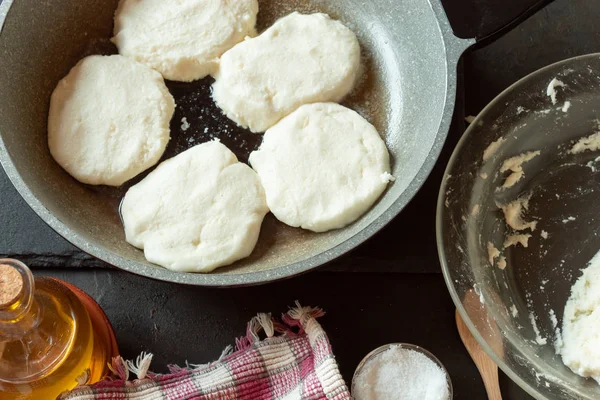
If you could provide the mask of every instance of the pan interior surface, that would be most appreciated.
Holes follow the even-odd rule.
[[[447,178],[441,192],[438,213],[438,241],[447,282],[457,306],[470,321],[474,334],[505,371],[535,397],[541,399],[600,399],[600,386],[592,380],[579,377],[570,371],[556,353],[555,345],[561,337],[564,310],[571,288],[589,262],[600,249],[600,173],[600,153],[592,150],[574,154],[570,151],[578,141],[600,131],[600,55],[589,55],[565,61],[543,69],[518,82],[498,97],[478,116],[461,141],[449,165]],[[520,199],[529,201],[522,219],[537,222],[536,230],[517,231],[508,226],[503,212],[499,207]],[[512,187],[502,188],[510,172],[500,172],[506,159],[537,150],[540,154],[522,165],[524,176]],[[526,247],[518,245],[505,248],[505,240],[516,233],[531,235]],[[499,269],[497,257],[491,264],[488,247],[491,243],[506,259],[506,269]],[[485,149],[500,138],[504,140],[487,161],[482,160]],[[553,91],[557,94],[553,105]]]
[[[318,235],[285,226],[268,214],[263,226],[258,244],[252,256],[207,276],[171,272],[147,262],[142,252],[126,243],[117,205],[128,187],[141,179],[137,178],[121,188],[91,187],[76,182],[52,160],[47,147],[47,117],[50,95],[57,83],[82,57],[92,54],[111,54],[117,51],[110,42],[113,15],[118,0],[65,0],[49,2],[21,0],[14,2],[8,13],[0,37],[0,90],[4,99],[0,104],[0,159],[11,180],[33,209],[60,234],[86,252],[128,271],[164,280],[193,284],[230,286],[263,282],[294,275],[318,266],[353,248],[375,233],[408,203],[432,167],[436,156],[447,132],[440,126],[447,104],[447,71],[446,48],[436,14],[427,0],[403,0],[368,2],[349,0],[260,0],[259,32],[267,28],[277,19],[293,11],[327,13],[343,22],[357,34],[361,43],[364,71],[356,89],[345,101],[345,105],[358,111],[377,127],[388,145],[396,180],[373,208],[357,222],[344,229]],[[189,84],[166,82],[177,103],[177,110],[171,124],[172,139],[163,159],[169,158],[196,144],[218,138],[235,152],[242,161],[246,161],[249,153],[260,145],[261,135],[250,134],[225,118],[210,99],[211,77]],[[189,124],[189,129],[182,129],[184,117]]]

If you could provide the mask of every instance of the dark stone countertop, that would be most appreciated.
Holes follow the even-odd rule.
[[[435,208],[439,183],[452,150],[464,130],[463,116],[477,114],[486,104],[511,83],[545,65],[573,56],[600,51],[600,26],[596,23],[600,3],[586,0],[557,0],[553,4],[496,42],[464,56],[460,67],[456,115],[446,146],[435,170],[422,190],[404,212],[379,234],[354,252],[319,270],[301,277],[260,287],[236,289],[210,289],[181,286],[151,280],[115,270],[77,250],[47,227],[27,206],[0,169],[0,225],[0,255],[18,258],[32,266],[36,274],[54,276],[76,284],[95,298],[107,313],[115,328],[122,354],[129,359],[144,350],[155,353],[153,369],[160,373],[169,364],[202,363],[217,358],[222,349],[244,333],[247,321],[258,312],[282,313],[297,299],[308,305],[319,305],[328,312],[321,322],[329,334],[343,375],[349,383],[354,369],[362,357],[377,346],[391,342],[407,342],[421,345],[436,354],[449,370],[455,387],[455,399],[485,398],[483,385],[475,367],[461,343],[454,324],[454,307],[440,273],[435,242]],[[444,0],[458,35],[466,37],[478,32],[477,19],[507,20],[524,5],[521,0],[473,0],[474,7],[466,7],[463,0]],[[510,400],[530,399],[501,373],[501,382],[504,398]],[[494,8],[485,8],[486,1],[497,4]]]
[[[166,372],[166,364],[204,363],[218,358],[225,346],[234,343],[234,339],[245,334],[246,324],[257,312],[270,312],[277,317],[298,299],[303,305],[320,305],[328,313],[319,320],[328,334],[343,376],[349,384],[356,366],[367,353],[380,345],[398,342],[416,344],[429,350],[439,358],[448,370],[453,382],[455,399],[485,399],[485,391],[476,369],[456,332],[453,305],[440,274],[343,273],[322,271],[265,286],[234,289],[209,289],[184,286],[150,280],[123,272],[92,268],[88,268],[75,273],[71,270],[55,269],[36,270],[37,275],[47,275],[68,281],[83,289],[99,302],[113,324],[122,355],[126,358],[135,358],[141,351],[151,351],[155,357],[151,369],[158,372]],[[509,378],[502,376],[500,380],[506,399],[529,399]]]

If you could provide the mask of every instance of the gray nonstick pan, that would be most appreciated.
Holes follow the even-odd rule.
[[[86,252],[124,270],[161,280],[203,286],[235,286],[262,283],[297,275],[326,263],[358,246],[382,228],[407,205],[426,179],[437,159],[447,134],[454,107],[457,63],[462,53],[477,41],[473,39],[459,39],[454,35],[439,0],[260,0],[259,31],[263,30],[280,17],[295,10],[303,12],[325,12],[340,20],[357,33],[362,47],[365,72],[357,88],[344,104],[366,116],[383,135],[391,154],[396,180],[373,208],[358,221],[347,228],[319,235],[287,227],[268,216],[263,225],[258,245],[251,257],[207,275],[176,273],[146,262],[143,252],[126,243],[118,211],[119,201],[132,182],[120,189],[85,186],[75,181],[52,160],[47,147],[46,124],[50,94],[57,83],[79,59],[90,54],[109,54],[117,51],[110,42],[113,15],[118,0],[4,0],[0,6],[0,94],[0,160],[9,177],[23,197],[38,215],[62,236]],[[210,78],[189,84],[167,83],[177,102],[177,110],[172,122],[172,139],[164,158],[169,158],[194,145],[217,137],[235,152],[243,162],[260,143],[262,137],[242,130],[223,116],[210,99]],[[544,0],[525,11],[525,18],[550,1]],[[184,117],[191,127],[184,131],[181,124]]]

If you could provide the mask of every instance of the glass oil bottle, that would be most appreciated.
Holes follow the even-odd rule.
[[[49,400],[56,399],[62,392],[72,389],[80,384],[96,382],[102,379],[107,373],[107,365],[111,356],[110,345],[102,335],[96,333],[89,313],[79,297],[62,282],[51,278],[39,277],[34,278],[30,270],[17,260],[0,259],[0,399],[5,400],[21,399]]]

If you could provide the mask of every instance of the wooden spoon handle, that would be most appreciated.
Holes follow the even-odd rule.
[[[502,400],[501,392],[499,386],[498,369],[491,359],[485,355],[488,360],[481,360],[480,362],[474,361],[481,375],[489,400]]]
[[[473,336],[457,311],[456,314],[456,320],[458,331],[463,342],[481,375],[489,400],[502,400],[498,377],[498,368],[496,365],[483,350]]]

